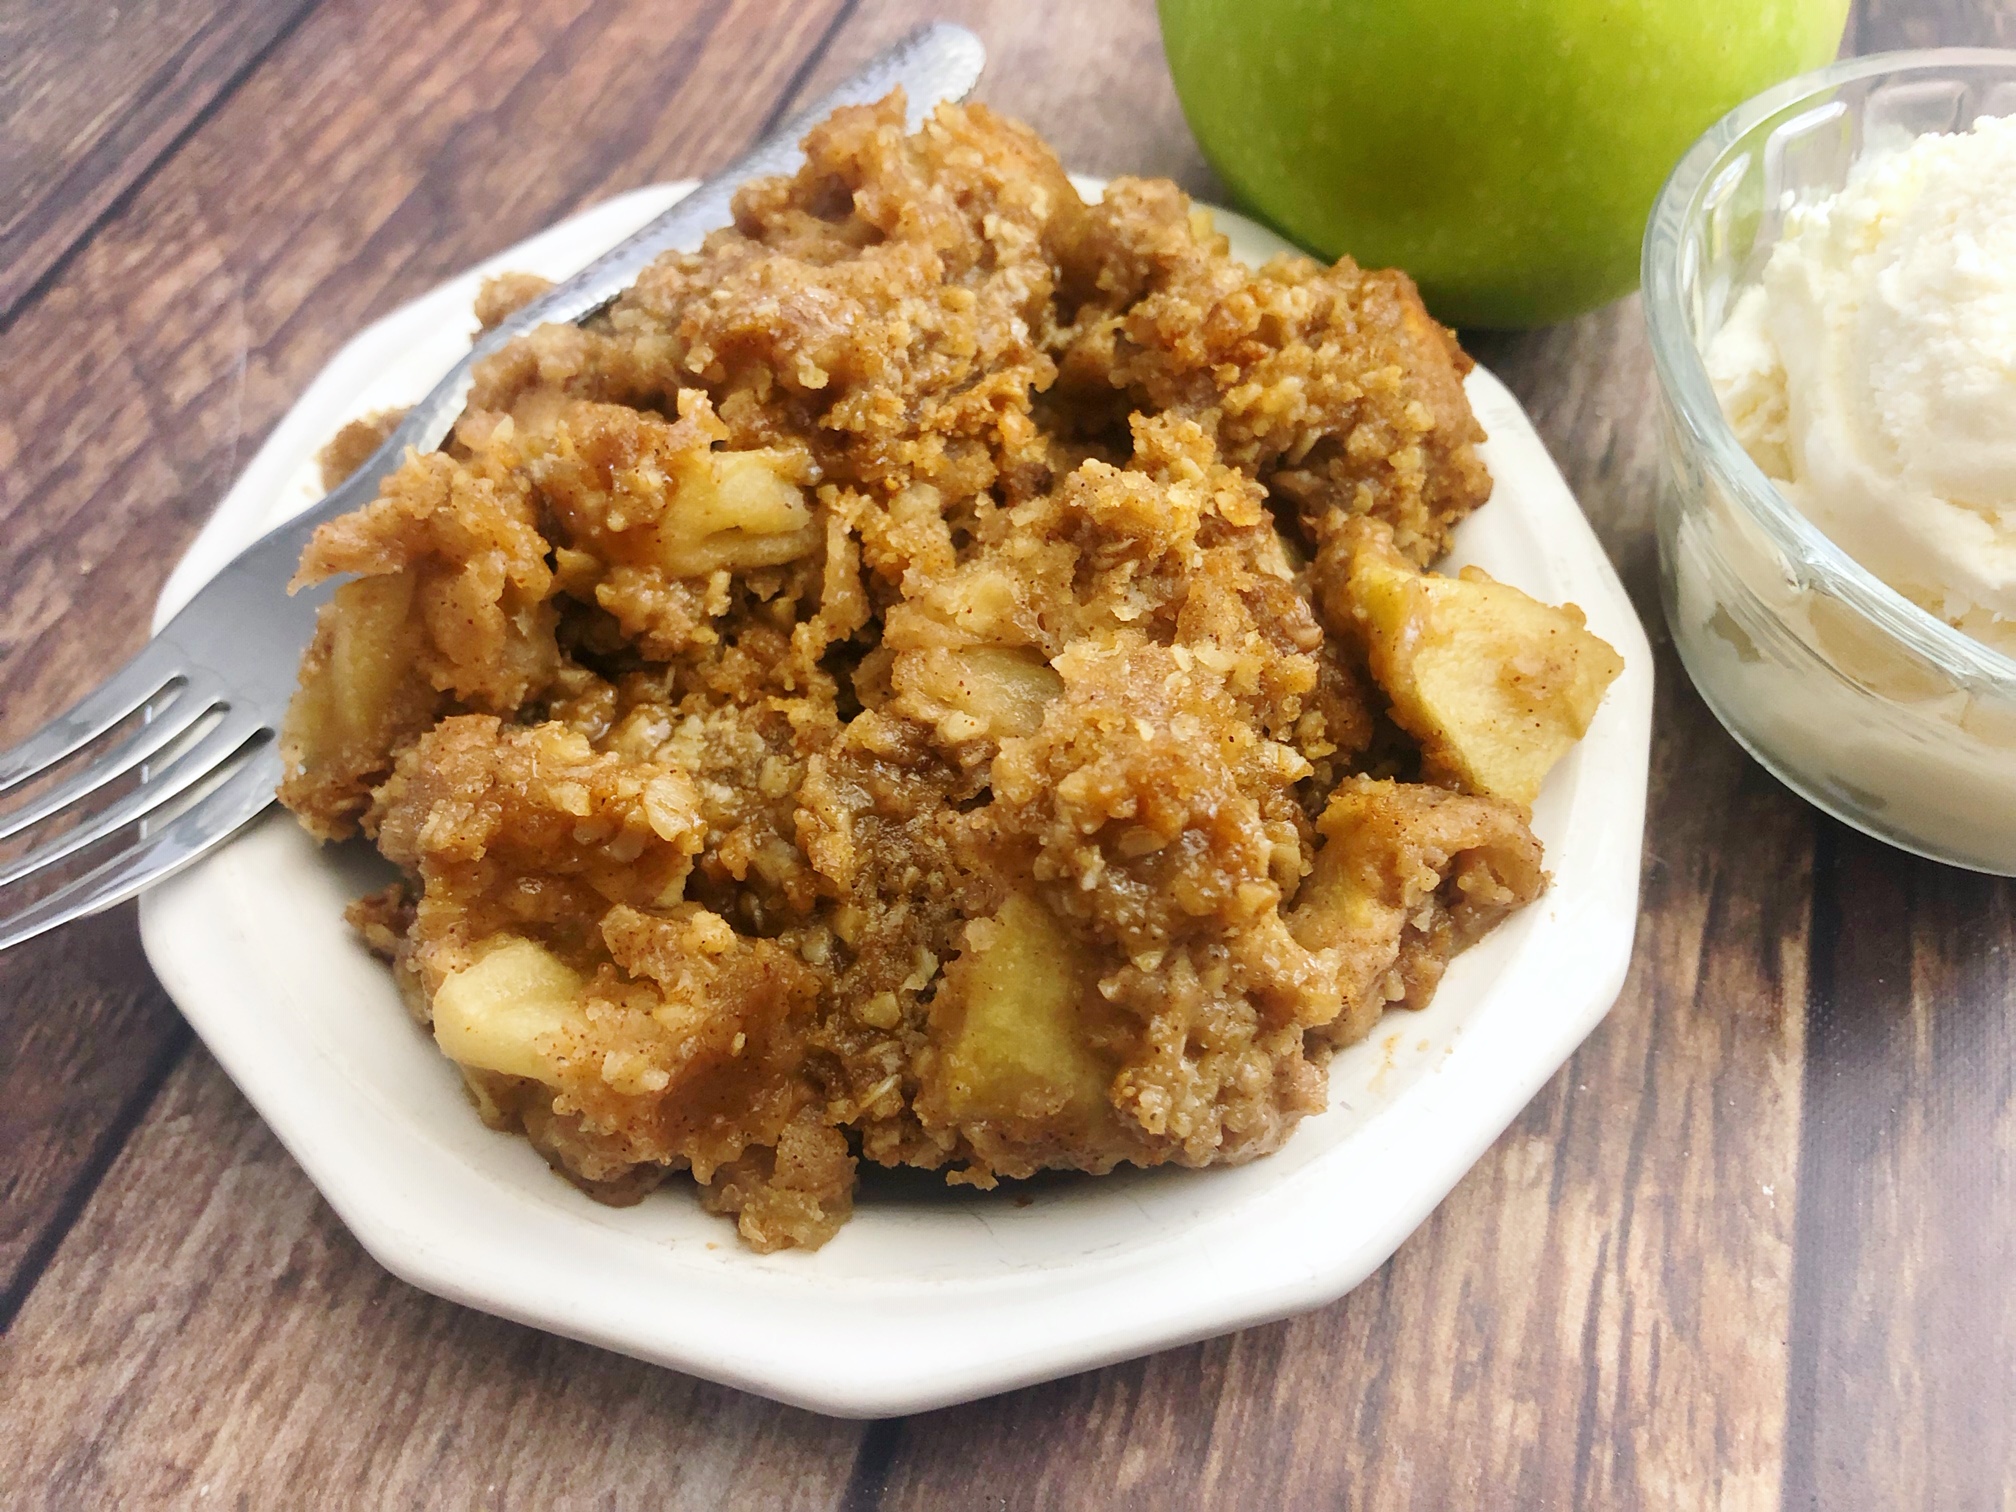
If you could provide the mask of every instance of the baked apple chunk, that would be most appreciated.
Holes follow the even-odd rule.
[[[1579,607],[1546,605],[1470,566],[1454,577],[1419,570],[1393,546],[1390,533],[1376,521],[1360,519],[1342,523],[1324,553],[1341,560],[1343,584],[1336,616],[1357,625],[1373,677],[1391,701],[1392,719],[1420,742],[1426,774],[1530,809],[1552,767],[1585,734],[1609,686],[1622,670],[1622,658],[1588,629]]]

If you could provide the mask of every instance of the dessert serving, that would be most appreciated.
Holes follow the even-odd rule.
[[[1879,578],[1927,611],[2005,654],[2016,651],[2016,268],[2016,117],[1985,117],[1964,132],[1930,134],[1856,162],[1842,189],[1792,206],[1758,284],[1744,291],[1706,351],[1707,367],[1726,412],[1747,452],[1801,512]]]
[[[848,1215],[857,1161],[924,1167],[977,1186],[1042,1170],[1242,1161],[1274,1150],[1323,1099],[1325,1059],[1394,1008],[1424,1005],[1450,958],[1545,886],[1528,814],[1548,769],[1581,736],[1621,663],[1580,618],[1482,576],[1427,571],[1490,488],[1462,378],[1469,362],[1401,275],[1285,258],[1249,272],[1172,184],[1120,179],[1087,205],[1035,135],[980,108],[945,107],[909,136],[896,100],[838,113],[811,132],[799,174],[744,187],[733,226],[658,264],[586,326],[543,326],[486,361],[449,446],[409,458],[366,509],[321,527],[300,566],[303,582],[348,575],[323,613],[286,726],[283,801],[321,838],[366,834],[405,878],[351,911],[493,1126],[519,1131],[584,1190],[620,1202],[683,1170],[757,1249],[822,1243]],[[488,286],[478,316],[494,324],[539,286],[519,279]]]
[[[1881,839],[1944,862],[2016,875],[2016,451],[2016,376],[2008,363],[2016,282],[2016,122],[2006,118],[2016,73],[2006,54],[1938,51],[1851,58],[1758,97],[1714,127],[1678,166],[1653,217],[1645,249],[1646,315],[1667,414],[1668,483],[1658,505],[1666,613],[1688,673],[1723,723],[1779,777],[1823,809]]]

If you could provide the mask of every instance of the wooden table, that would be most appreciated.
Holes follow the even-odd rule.
[[[1817,815],[1746,759],[1708,714],[1674,661],[1657,606],[1651,533],[1657,445],[1641,312],[1631,300],[1562,327],[1472,343],[1528,404],[1633,592],[1659,649],[1660,690],[1637,960],[1614,1013],[1396,1258],[1347,1299],[1312,1315],[953,1410],[868,1425],[821,1419],[457,1308],[394,1281],[362,1253],[179,1019],[141,958],[130,906],[0,958],[0,1503],[60,1506],[167,1503],[899,1508],[1161,1505],[1990,1507],[2016,1501],[2016,1030],[2011,1023],[2016,887],[1904,857]],[[0,742],[28,730],[135,646],[165,572],[266,430],[347,334],[450,273],[612,191],[714,168],[799,101],[924,16],[952,14],[983,33],[992,58],[981,96],[1038,124],[1076,168],[1170,174],[1204,195],[1213,187],[1176,107],[1147,0],[722,0],[436,0],[154,0],[125,8],[3,0],[0,49]],[[1862,0],[1850,50],[2016,39],[2011,0]]]

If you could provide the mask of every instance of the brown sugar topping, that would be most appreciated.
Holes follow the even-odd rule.
[[[682,1169],[758,1249],[823,1243],[849,1215],[857,1160],[927,1167],[981,1187],[1042,1169],[1239,1161],[1268,1153],[1324,1101],[1324,1061],[1392,1006],[1425,1004],[1447,960],[1545,885],[1522,798],[1492,791],[1472,727],[1507,728],[1488,691],[1514,650],[1421,573],[1491,488],[1461,378],[1471,364],[1400,274],[1284,258],[1251,272],[1171,184],[1121,179],[1088,206],[1036,134],[981,107],[942,107],[912,135],[894,98],[817,125],[797,175],[745,185],[731,226],[660,262],[588,325],[539,328],[488,360],[448,447],[407,461],[370,506],[319,531],[300,579],[349,575],[323,614],[287,727],[285,801],[318,836],[369,835],[407,881],[352,910],[496,1127],[518,1130],[591,1194],[628,1202]],[[506,282],[485,292],[486,323],[536,290]],[[1529,714],[1556,739],[1595,707]]]

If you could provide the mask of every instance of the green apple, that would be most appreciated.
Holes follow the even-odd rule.
[[[1569,317],[1633,288],[1644,222],[1664,177],[1693,140],[1721,114],[1763,88],[1834,57],[1849,0],[1158,0],[1166,50],[1186,115],[1210,162],[1237,197],[1292,238],[1321,253],[1410,271],[1437,316],[1455,325],[1524,326]]]

